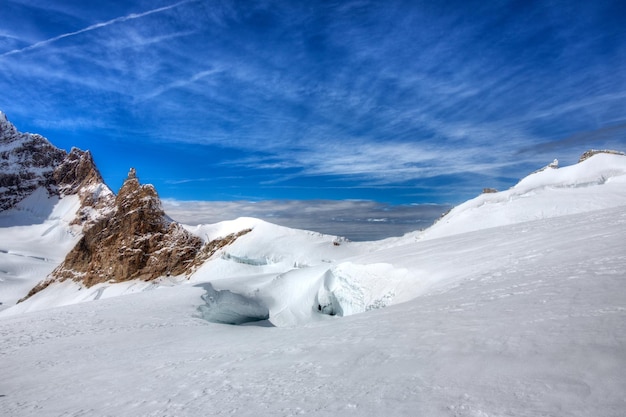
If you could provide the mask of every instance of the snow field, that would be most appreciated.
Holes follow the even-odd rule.
[[[277,416],[315,415],[378,416],[382,415],[465,416],[622,416],[626,401],[625,355],[626,341],[626,254],[622,248],[626,233],[626,209],[622,207],[525,223],[415,243],[375,254],[371,262],[383,257],[391,264],[415,252],[421,260],[405,261],[405,266],[441,254],[421,270],[425,277],[438,272],[441,283],[408,302],[339,319],[324,315],[325,320],[284,327],[233,326],[210,323],[198,317],[205,288],[193,283],[146,292],[0,318],[0,410],[3,415],[188,416],[200,415]],[[309,279],[308,268],[294,271]]]
[[[70,225],[80,204],[77,196],[69,196],[62,199],[55,197],[49,198],[45,189],[41,188],[22,201],[13,209],[0,213],[0,237],[0,309],[13,305],[39,282],[46,278],[77,242],[81,235],[79,228]]]
[[[289,326],[320,319],[320,315],[345,316],[410,300],[435,287],[458,281],[482,268],[500,261],[493,259],[491,248],[494,239],[475,239],[464,234],[495,228],[504,225],[522,225],[517,233],[525,233],[525,224],[533,220],[557,217],[573,213],[593,211],[599,207],[613,207],[626,204],[626,156],[599,154],[577,165],[558,169],[548,168],[530,175],[509,190],[493,194],[484,194],[457,207],[428,230],[378,242],[361,243],[345,242],[336,237],[282,227],[251,218],[186,228],[206,241],[216,239],[247,229],[253,230],[222,250],[188,277],[164,277],[149,284],[138,281],[116,284],[100,284],[80,293],[75,286],[50,288],[8,312],[15,314],[22,312],[142,291],[187,282],[204,285],[208,289],[201,315],[210,320],[240,323],[259,320],[269,314],[269,323],[278,326]],[[472,262],[460,262],[447,256],[448,244],[467,245],[465,251],[472,254]],[[515,241],[504,235],[496,244],[508,248]],[[516,250],[511,247],[506,259],[515,262]],[[447,237],[453,240],[441,240],[436,237]]]
[[[250,218],[190,228],[206,240],[253,228],[188,277],[164,277],[153,282],[103,283],[87,289],[70,281],[51,286],[25,302],[0,313],[0,416],[195,416],[199,415],[276,416],[312,415],[493,417],[498,416],[623,416],[626,408],[626,290],[626,156],[596,155],[579,165],[534,173],[509,190],[480,196],[461,205],[429,230],[379,242],[357,243],[339,241],[336,237],[288,229]],[[14,226],[1,228],[0,277],[37,283],[39,273],[58,264],[78,237],[68,223],[76,209],[71,200],[63,199],[38,212],[26,208],[10,213]],[[12,295],[6,280],[0,283],[0,299]],[[212,322],[244,324],[236,326]]]

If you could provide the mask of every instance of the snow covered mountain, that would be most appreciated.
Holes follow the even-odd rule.
[[[82,201],[82,219],[77,219],[77,224],[88,219],[93,221],[89,208],[95,208],[105,204],[112,194],[104,182],[94,163],[90,153],[74,148],[69,153],[52,145],[48,140],[40,135],[20,132],[9,122],[5,114],[0,111],[0,212],[17,207],[19,212],[42,204],[26,204],[18,206],[21,201],[36,193],[51,199],[72,195],[78,195]],[[34,219],[21,219],[22,221],[41,220],[40,216],[48,213],[38,212],[30,212],[38,216]],[[13,223],[5,220],[4,225]]]
[[[84,231],[108,213],[114,198],[113,194],[105,184],[89,152],[74,148],[69,153],[55,147],[40,135],[21,133],[9,122],[4,113],[0,112],[0,300],[4,307],[13,304],[54,269],[76,243]]]
[[[450,212],[426,232],[416,235],[421,239],[428,239],[494,227],[579,213],[626,205],[626,178],[624,166],[625,154],[612,151],[596,151],[585,157],[577,164],[557,169],[549,166],[530,175],[508,190],[497,193],[487,193],[453,208]]]
[[[200,315],[208,321],[237,324],[264,320],[278,327],[319,320],[324,316],[346,316],[408,301],[454,278],[440,272],[425,270],[426,261],[419,255],[429,240],[498,227],[602,209],[626,206],[626,156],[613,152],[593,152],[585,155],[578,164],[563,168],[554,163],[526,177],[509,190],[481,195],[456,207],[429,229],[377,242],[354,243],[332,236],[284,228],[255,219],[246,218],[217,224],[186,227],[170,220],[163,211],[156,191],[151,185],[140,185],[133,169],[117,196],[96,212],[100,217],[81,229],[67,229],[67,225],[86,218],[84,198],[78,216],[68,222],[72,215],[67,202],[60,203],[45,223],[56,223],[54,227],[47,226],[44,233],[64,223],[65,241],[53,255],[43,248],[37,253],[27,254],[12,248],[4,249],[6,266],[2,268],[8,281],[17,280],[15,255],[45,263],[46,268],[22,269],[21,282],[30,284],[29,293],[14,294],[5,301],[5,308],[14,303],[18,294],[26,300],[9,310],[13,314],[182,284],[202,285],[205,289],[204,305],[199,306]],[[93,188],[79,183],[102,184],[94,166],[82,175],[70,174],[74,181],[60,181],[60,189],[70,193]],[[12,228],[1,229],[0,234],[12,237],[15,247],[33,246],[39,226],[32,225],[32,234]],[[40,204],[35,195],[21,203],[29,211]],[[79,152],[74,150],[59,167],[72,165],[71,161],[90,159],[71,156]],[[19,206],[0,215],[11,217]],[[55,178],[68,171],[55,168]],[[16,241],[14,236],[25,236],[25,243]],[[57,214],[58,210],[65,211],[64,217]]]
[[[59,182],[59,172],[90,172],[83,153],[72,151],[53,171],[50,191],[44,183],[0,215],[0,299],[6,309],[0,312],[0,414],[15,416],[46,415],[145,416],[246,415],[406,415],[462,417],[509,416],[623,416],[626,405],[626,355],[626,155],[593,151],[575,165],[558,169],[555,164],[528,176],[507,191],[483,194],[454,208],[429,229],[382,241],[354,243],[337,237],[282,227],[251,218],[193,227],[173,223],[161,209],[155,189],[139,183],[133,171],[116,197],[91,174],[70,176],[96,180]],[[48,276],[45,287],[17,305],[16,301]],[[99,195],[111,195],[109,202],[98,207]]]
[[[56,148],[40,135],[21,133],[9,122],[5,114],[0,111],[0,210],[5,210],[13,206],[39,188],[45,188],[50,195],[56,194],[53,175],[55,167],[62,163],[66,155],[65,151]]]

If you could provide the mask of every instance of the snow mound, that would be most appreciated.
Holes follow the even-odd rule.
[[[206,304],[199,308],[202,318],[212,322],[232,324],[240,324],[252,321],[267,320],[275,326],[291,326],[334,316],[344,317],[393,304],[397,291],[403,292],[406,285],[412,285],[406,278],[408,271],[386,263],[362,264],[344,262],[334,266],[329,266],[324,264],[311,267],[293,269],[280,274],[268,274],[217,280],[211,283],[199,285],[207,289],[207,294],[202,297]]]
[[[344,262],[327,271],[324,277],[323,283],[317,293],[315,301],[319,312],[333,316],[346,316],[384,307],[393,303],[398,287],[404,280],[408,271],[404,269],[397,269],[392,265],[387,263],[357,264],[350,262]]]
[[[529,221],[585,212],[626,205],[626,155],[599,153],[575,165],[561,168],[547,167],[526,177],[509,190],[496,193],[483,194],[454,208],[438,222],[422,233],[414,233],[409,236],[421,239],[432,239],[462,233]]]

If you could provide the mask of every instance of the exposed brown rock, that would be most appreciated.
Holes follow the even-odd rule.
[[[132,169],[115,199],[115,206],[109,216],[97,222],[85,232],[84,236],[66,257],[64,261],[51,275],[56,280],[64,280],[69,278],[83,282],[88,287],[101,282],[113,281],[118,282],[136,279],[151,280],[164,275],[179,275],[188,270],[202,247],[202,240],[188,232],[179,224],[166,217],[155,189],[152,185],[141,185],[136,177],[135,171]]]
[[[105,184],[103,179],[94,162],[91,153],[73,147],[70,152],[60,165],[55,168],[53,177],[61,195],[79,195],[81,206],[73,223],[82,225],[85,230],[107,215],[114,207],[115,196]]]
[[[203,263],[210,258],[221,249],[233,243],[240,237],[252,231],[252,229],[248,228],[235,233],[233,233],[221,238],[215,239],[205,244],[200,252],[199,252],[190,269],[187,273],[191,273],[192,271]]]
[[[61,164],[56,167],[53,174],[53,177],[61,193],[68,195],[80,193],[80,189],[105,182],[97,169],[94,162],[90,151],[83,151],[77,148],[72,148],[70,152],[64,159]]]
[[[8,120],[4,114],[0,111],[0,211],[9,209],[34,192],[37,188],[45,187],[49,196],[79,195],[81,206],[73,223],[87,228],[101,218],[113,204],[114,195],[104,183],[89,151],[73,148],[69,154],[64,150],[57,148],[40,135],[19,132]]]
[[[582,162],[587,159],[597,154],[602,153],[620,155],[626,155],[624,152],[622,152],[614,150],[593,150],[593,149],[587,151],[583,153],[579,159],[578,163]]]
[[[66,155],[65,151],[55,147],[43,137],[37,134],[21,133],[9,122],[4,113],[0,112],[0,211],[11,208],[38,188],[45,187],[50,195],[55,195],[58,191],[53,177],[54,167],[62,163]]]
[[[482,192],[483,194],[496,193],[498,192],[497,189],[491,188],[484,188]]]
[[[80,282],[89,287],[102,282],[121,282],[136,279],[148,281],[164,276],[190,274],[200,265],[220,250],[252,230],[248,229],[203,244],[201,240],[167,217],[162,209],[158,195],[152,185],[141,185],[137,179],[135,170],[131,169],[127,178],[115,199],[115,204],[109,215],[92,225],[58,268],[45,280],[32,289],[23,300],[46,288],[51,284],[69,279]]]

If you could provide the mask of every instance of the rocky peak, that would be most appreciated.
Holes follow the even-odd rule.
[[[93,160],[91,152],[73,148],[64,160],[55,170],[53,176],[61,196],[72,195],[79,195],[81,206],[73,223],[82,225],[85,230],[102,218],[113,209],[115,197],[111,190],[105,185],[104,181]]]
[[[142,233],[159,231],[162,225],[171,223],[171,219],[167,218],[162,208],[160,199],[153,185],[149,184],[141,185],[136,175],[135,169],[131,168],[127,177],[117,195],[115,202],[115,207],[119,221],[128,225],[128,227],[139,229]]]
[[[62,163],[66,156],[66,152],[53,146],[48,140],[39,135],[19,132],[8,120],[5,114],[0,111],[0,211],[10,208],[29,195],[38,188],[45,187],[50,195],[57,194],[57,188],[54,179],[54,173],[55,167]]]
[[[57,166],[54,172],[54,179],[61,193],[65,195],[77,194],[83,188],[103,183],[104,181],[94,162],[90,151],[83,151],[74,147],[59,166]]]
[[[78,224],[87,229],[113,207],[114,195],[106,185],[96,167],[90,152],[72,148],[69,154],[64,150],[54,147],[45,137],[35,134],[21,133],[8,120],[5,114],[0,111],[0,211],[11,208],[39,188],[45,188],[49,196],[59,196],[78,195],[81,202],[74,224]]]
[[[9,143],[13,141],[18,139],[19,133],[13,124],[7,119],[6,114],[0,111],[0,143]]]
[[[154,205],[153,210],[157,210],[162,214],[163,212],[160,206],[160,200],[154,187],[150,184],[141,185],[137,177],[135,168],[131,168],[124,182],[117,195],[115,205],[121,210],[127,211],[137,209],[136,205]]]
[[[202,241],[166,216],[155,188],[151,185],[141,185],[134,169],[131,169],[115,200],[115,206],[108,216],[95,223],[85,234],[59,267],[51,274],[51,280],[61,281],[69,278],[80,281],[89,287],[97,283],[111,281],[118,282],[136,279],[151,280],[161,276],[182,274],[189,269],[202,246]]]
[[[86,230],[82,238],[66,257],[62,264],[54,270],[50,276],[33,288],[23,300],[44,289],[51,284],[69,279],[79,282],[87,287],[104,282],[120,282],[138,279],[150,281],[163,276],[191,274],[201,264],[221,249],[231,244],[240,237],[252,230],[248,229],[206,243],[166,216],[155,188],[151,185],[142,185],[137,177],[135,169],[131,169],[115,200],[115,205],[108,215]]]

